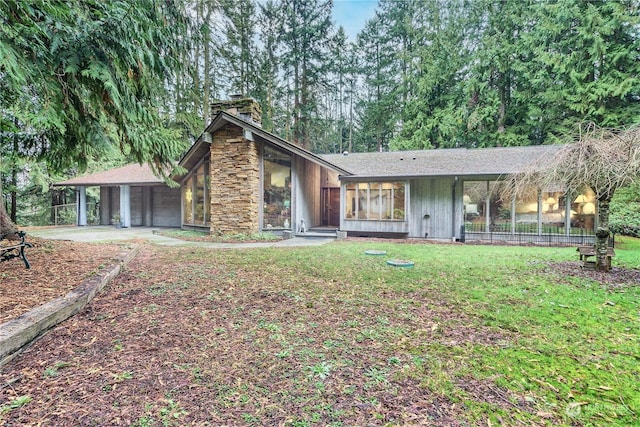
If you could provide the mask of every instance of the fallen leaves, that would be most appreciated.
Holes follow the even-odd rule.
[[[27,240],[35,246],[27,249],[26,255],[31,264],[31,269],[25,269],[21,260],[16,259],[0,263],[0,324],[26,313],[31,309],[64,295],[75,288],[92,273],[111,263],[113,259],[122,249],[122,245],[110,244],[95,244],[66,241],[53,241],[31,237]]]

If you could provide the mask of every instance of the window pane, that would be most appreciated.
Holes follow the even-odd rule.
[[[596,207],[596,199],[595,194],[591,188],[587,187],[581,189],[577,195],[575,195],[571,205],[571,232],[579,234],[581,233],[594,231]]]
[[[264,175],[263,179],[264,191],[263,197],[264,201],[263,212],[263,228],[291,228],[291,156],[280,152],[270,147],[265,147],[264,154]]]
[[[348,183],[346,186],[346,194],[345,215],[345,219],[354,219],[356,214],[357,205],[356,190],[357,186],[353,183]]]
[[[360,183],[357,185],[358,191],[358,219],[364,220],[368,219],[367,214],[369,208],[368,193],[368,184],[364,183]]]
[[[393,220],[405,220],[405,183],[393,183]]]
[[[183,187],[182,195],[183,193],[183,224],[193,224],[193,176],[186,181]]]
[[[375,221],[394,220],[403,221],[405,218],[405,183],[383,182],[372,182],[370,183],[350,183],[346,184],[346,196],[345,219],[350,220],[368,220]]]
[[[566,199],[562,191],[542,191],[542,224],[544,233],[563,233],[565,229],[566,207]]]
[[[369,201],[366,214],[368,219],[373,220],[377,220],[381,219],[380,213],[382,204],[381,200],[380,183],[369,183]]]
[[[529,193],[522,197],[517,198],[515,206],[516,232],[525,233],[538,233],[538,192],[532,189]]]
[[[511,200],[502,200],[501,194],[505,186],[504,181],[493,181],[489,183],[490,189],[490,200],[489,204],[490,216],[490,230],[494,232],[512,232],[511,221]]]
[[[204,183],[205,181],[204,191],[205,189],[204,196],[204,206],[205,224],[210,224],[210,210],[211,212],[210,205],[210,178],[208,164],[205,170],[205,178]]]
[[[486,232],[486,221],[485,212],[487,189],[487,181],[465,181],[463,185],[463,199],[465,226],[465,230],[473,232]]]
[[[382,215],[382,219],[388,220],[392,219],[393,203],[392,195],[393,193],[393,184],[389,183],[382,183],[380,192],[381,192]]]
[[[205,183],[204,175],[200,174],[196,176],[195,199],[195,209],[194,216],[195,224],[201,225],[205,224],[205,187],[204,183]]]

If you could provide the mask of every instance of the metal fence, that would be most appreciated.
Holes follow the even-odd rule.
[[[502,244],[508,244],[524,246],[530,245],[543,246],[562,246],[591,245],[595,243],[595,231],[572,227],[567,234],[566,227],[556,227],[544,225],[539,231],[537,224],[523,224],[515,230],[511,229],[508,231],[490,226],[488,231],[480,224],[467,224],[461,227],[461,242],[472,242]],[[614,239],[612,237],[609,244],[613,244]]]

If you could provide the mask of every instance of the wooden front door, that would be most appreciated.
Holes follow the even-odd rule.
[[[322,218],[322,226],[332,226],[339,227],[340,223],[340,188],[336,187],[322,188],[322,207],[323,211]]]

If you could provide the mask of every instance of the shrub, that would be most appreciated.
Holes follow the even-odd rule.
[[[616,193],[611,203],[610,210],[610,220],[609,225],[610,229],[613,233],[635,237],[640,237],[640,185],[636,185],[619,189]]]

